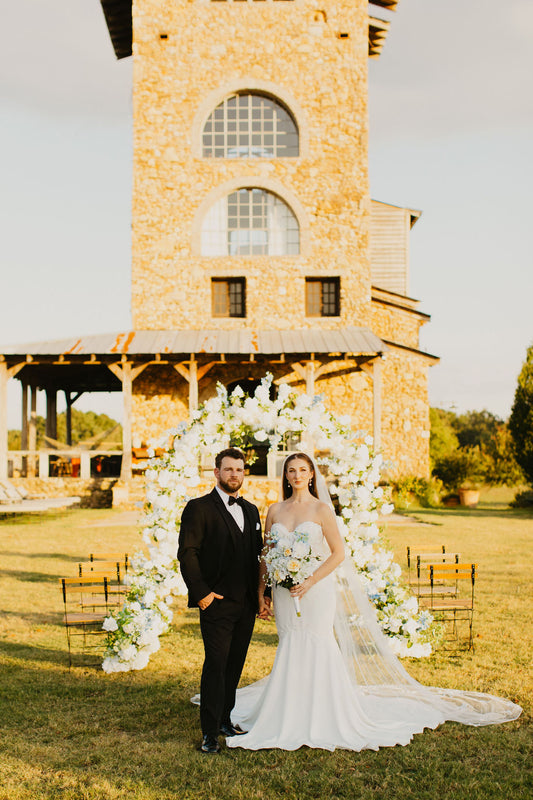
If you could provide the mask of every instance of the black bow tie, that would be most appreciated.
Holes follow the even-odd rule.
[[[244,498],[240,497],[229,496],[228,505],[230,506],[236,503],[240,505],[242,508],[244,505]]]

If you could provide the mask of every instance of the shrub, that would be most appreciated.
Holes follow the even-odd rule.
[[[478,447],[466,449],[459,449],[437,460],[433,469],[433,476],[439,479],[447,490],[454,492],[460,487],[466,487],[477,488],[485,481],[485,470],[482,456]]]
[[[533,507],[533,490],[526,490],[517,492],[513,500],[508,504],[512,507],[519,508],[528,508]]]
[[[393,501],[395,506],[400,510],[407,509],[416,503],[423,507],[430,508],[439,506],[442,487],[441,481],[433,477],[429,481],[424,478],[417,476],[404,476],[393,484]]]

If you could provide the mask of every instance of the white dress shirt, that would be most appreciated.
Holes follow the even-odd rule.
[[[238,503],[234,503],[230,507],[229,502],[230,495],[225,492],[217,485],[215,488],[219,494],[225,504],[226,508],[235,520],[241,531],[245,530],[244,529],[244,515],[243,508]]]

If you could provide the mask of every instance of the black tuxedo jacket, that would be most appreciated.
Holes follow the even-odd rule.
[[[236,536],[240,535],[233,520],[217,490],[213,489],[209,494],[189,501],[183,511],[180,528],[178,554],[182,575],[189,592],[188,607],[197,607],[200,600],[211,592],[231,597],[230,575],[236,548]],[[257,507],[244,499],[243,511],[248,524],[250,538],[250,560],[246,566],[248,582],[256,599],[259,577],[259,558],[262,548],[261,523]]]

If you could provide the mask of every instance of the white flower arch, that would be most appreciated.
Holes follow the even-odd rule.
[[[288,385],[280,384],[275,400],[270,399],[272,376],[267,375],[250,398],[238,386],[229,397],[224,386],[218,385],[217,395],[209,400],[185,422],[169,432],[154,447],[164,448],[162,456],[156,457],[154,450],[147,473],[146,508],[142,537],[148,548],[149,555],[137,554],[132,560],[132,569],[127,576],[129,587],[122,610],[105,620],[104,627],[108,632],[108,644],[102,667],[107,672],[144,669],[151,655],[160,648],[159,637],[168,630],[172,617],[172,596],[187,593],[176,562],[177,538],[182,509],[201,482],[200,465],[202,458],[234,444],[241,445],[251,441],[269,442],[271,450],[277,451],[286,435],[312,442],[317,450],[328,454],[317,460],[326,467],[331,481],[330,492],[337,497],[344,539],[368,594],[376,606],[381,626],[390,637],[395,653],[400,656],[422,657],[431,654],[431,645],[425,639],[432,619],[427,612],[418,612],[417,602],[402,584],[400,567],[393,560],[393,554],[383,548],[379,540],[378,518],[394,508],[384,501],[383,488],[378,486],[382,457],[371,452],[371,438],[363,440],[349,428],[349,418],[334,417],[326,408],[321,397],[292,393]]]

